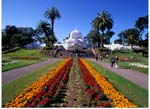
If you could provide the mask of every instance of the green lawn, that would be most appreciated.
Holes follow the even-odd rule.
[[[114,87],[127,97],[129,100],[138,105],[138,107],[148,107],[148,91],[138,86],[122,77],[118,75],[107,70],[95,63],[91,61],[88,61],[89,64],[95,69],[103,75]]]
[[[32,64],[37,63],[45,60],[17,60],[17,62],[12,64],[7,64],[9,65],[2,66],[2,72],[7,71],[12,69],[21,67]]]
[[[29,50],[21,49],[19,50],[18,50],[14,52],[3,54],[2,55],[2,63],[12,62],[13,61],[17,61],[16,63],[10,64],[9,64],[2,66],[2,71],[5,71],[20,67],[26,66],[27,65],[37,63],[45,60],[50,57],[46,56],[45,56],[40,53],[40,50]],[[13,59],[13,57],[33,57],[40,58],[36,60],[30,59]]]
[[[136,53],[135,53],[131,51],[126,52],[120,51],[121,52],[117,51],[113,51],[112,56],[124,57],[128,57],[128,58],[132,57],[134,59],[138,61],[134,62],[130,62],[126,61],[127,62],[123,61],[119,61],[119,66],[120,66],[127,69],[132,69],[140,72],[146,74],[148,74],[148,68],[144,68],[128,65],[131,63],[140,63],[146,65],[148,65],[148,57],[144,57],[143,55]],[[110,56],[109,58],[106,58],[103,60],[110,63]]]
[[[24,76],[9,83],[4,84],[2,87],[2,105],[3,105],[8,102],[12,100],[23,91],[26,87],[30,86],[33,82],[39,79],[40,76],[41,78],[41,76],[46,74],[59,64],[63,61],[61,60],[58,61],[52,64],[48,65],[47,66],[36,70],[32,72],[27,75]]]
[[[2,54],[2,57],[14,57],[12,56],[16,57],[14,56],[20,56],[24,57],[28,56],[32,56],[40,58],[46,58],[48,57],[43,55],[39,52],[42,50],[31,50],[22,49],[12,52],[4,54]]]

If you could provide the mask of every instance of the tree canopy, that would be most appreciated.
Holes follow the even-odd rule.
[[[92,25],[96,31],[97,30],[98,30],[100,34],[101,46],[102,47],[103,47],[104,41],[104,37],[106,36],[106,32],[111,30],[113,26],[113,21],[111,17],[111,13],[110,15],[108,11],[102,11],[102,12],[97,14],[97,17],[92,21]]]
[[[16,45],[20,47],[24,46],[24,45],[34,41],[34,38],[33,38],[35,34],[34,35],[34,31],[33,28],[29,27],[17,27],[14,25],[10,26],[12,25],[7,25],[4,29],[2,33],[2,44],[3,48],[11,48],[16,46]]]
[[[61,18],[61,16],[58,9],[54,7],[52,7],[49,9],[48,7],[44,14],[46,16],[44,17],[51,20],[52,30],[52,35],[54,35],[54,21],[57,19]]]

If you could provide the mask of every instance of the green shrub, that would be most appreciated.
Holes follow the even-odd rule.
[[[3,54],[13,52],[20,49],[19,47],[15,47],[15,48],[10,49],[2,52]]]
[[[110,50],[107,48],[98,48],[99,51],[104,52],[108,52]]]

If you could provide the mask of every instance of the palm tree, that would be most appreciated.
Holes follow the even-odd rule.
[[[51,7],[51,9],[48,8],[45,12],[45,14],[44,14],[46,18],[51,20],[52,30],[52,35],[54,35],[54,21],[57,17],[58,19],[61,18],[60,14],[58,10],[59,9],[54,8],[56,7]]]
[[[101,37],[101,47],[105,47],[103,46],[104,34],[105,30],[110,30],[111,29],[113,25],[113,21],[111,17],[111,13],[110,15],[107,11],[102,11],[102,13],[98,13],[97,16],[92,22],[93,27],[97,30],[100,30],[102,34],[100,35]]]
[[[40,21],[36,29],[40,35],[41,32],[43,34],[44,33],[46,37],[45,39],[47,39],[46,42],[46,46],[50,47],[50,40],[49,36],[51,35],[51,27],[49,23],[43,20],[40,20]]]

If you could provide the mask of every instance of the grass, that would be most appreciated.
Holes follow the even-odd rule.
[[[25,57],[32,56],[40,58],[47,58],[47,56],[41,54],[40,51],[42,50],[31,50],[21,49],[10,53],[2,54],[2,57],[7,57],[20,56]]]
[[[148,68],[141,68],[129,65],[129,63],[140,63],[146,65],[148,65],[148,57],[144,57],[143,55],[130,51],[126,52],[120,51],[121,52],[117,51],[113,51],[112,56],[125,57],[130,57],[128,58],[133,57],[133,59],[134,59],[138,60],[135,62],[119,61],[119,66],[127,69],[131,69],[145,74],[148,74]],[[110,57],[109,59],[107,58],[105,59],[104,60],[104,61],[109,62],[110,62]]]
[[[32,64],[37,63],[45,60],[17,60],[19,61],[15,63],[2,66],[2,72],[6,71],[17,68],[21,67]]]
[[[61,60],[58,61],[52,64],[48,65],[47,66],[36,70],[32,72],[27,75],[24,76],[9,83],[4,84],[2,87],[2,105],[3,105],[8,102],[12,100],[23,91],[26,87],[30,86],[33,82],[39,79],[40,76],[41,78],[41,76],[46,74],[63,61]]]
[[[121,51],[123,52],[113,52],[112,55],[115,56],[116,56],[116,55],[120,57],[124,56],[127,57],[131,57],[132,55],[133,59],[137,59],[138,61],[139,62],[144,64],[148,64],[148,57],[144,57],[144,56],[138,53],[133,52],[131,51],[125,52]]]
[[[37,63],[45,60],[42,59],[44,58],[48,58],[48,56],[45,56],[40,53],[40,50],[29,50],[21,49],[10,53],[2,54],[2,62],[6,63],[12,61],[16,61],[16,60],[11,58],[13,57],[17,57],[15,56],[20,57],[30,57],[32,56],[40,59],[36,60],[33,60],[29,59],[31,60],[27,59],[28,60],[22,59],[18,59],[17,62],[18,60],[18,62],[11,64],[9,64],[2,66],[2,72],[5,71],[20,67],[21,67],[32,64]]]
[[[148,91],[138,86],[122,77],[114,73],[107,70],[95,63],[91,61],[88,61],[89,64],[95,69],[103,75],[113,86],[123,94],[131,101],[137,105],[139,106],[137,107],[148,107]]]

